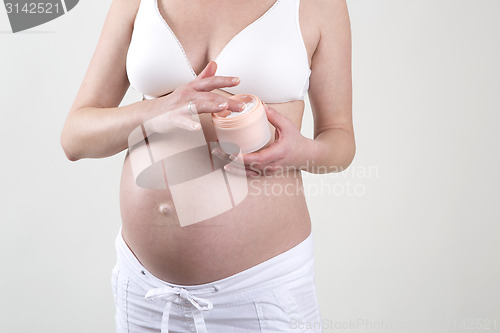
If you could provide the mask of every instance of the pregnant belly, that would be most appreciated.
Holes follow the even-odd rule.
[[[234,207],[218,215],[187,226],[181,226],[169,188],[158,190],[146,189],[136,185],[132,170],[130,157],[127,152],[123,167],[120,190],[120,206],[122,218],[122,233],[125,241],[143,266],[154,275],[163,280],[179,284],[198,284],[210,282],[232,275],[253,266],[287,250],[306,238],[311,230],[310,219],[304,196],[301,190],[302,180],[300,173],[290,172],[285,176],[248,178],[248,194],[243,201]],[[209,200],[217,201],[216,197]]]

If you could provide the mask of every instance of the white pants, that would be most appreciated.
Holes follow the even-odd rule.
[[[289,250],[248,269],[218,281],[199,285],[178,285],[164,281],[152,275],[142,266],[123,239],[120,229],[116,239],[117,263],[113,269],[111,281],[116,309],[115,321],[117,333],[165,333],[170,332],[189,333],[244,333],[313,332],[321,332],[321,321],[314,280],[314,258],[312,233],[303,241]]]

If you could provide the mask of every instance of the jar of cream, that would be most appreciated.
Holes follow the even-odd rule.
[[[271,129],[266,114],[265,108],[262,102],[257,96],[248,94],[237,94],[228,98],[245,103],[245,110],[238,112],[232,112],[228,115],[224,117],[216,113],[212,113],[212,120],[215,130],[217,138],[221,147],[227,154],[235,154],[234,144],[238,146],[242,153],[248,153],[257,151],[268,144],[271,138]]]

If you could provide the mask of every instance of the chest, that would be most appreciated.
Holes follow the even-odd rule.
[[[302,99],[307,90],[311,59],[314,47],[313,29],[303,27],[309,25],[301,21],[301,12],[308,12],[300,5],[307,2],[298,0],[230,0],[210,1],[194,0],[187,2],[176,0],[142,0],[134,24],[134,29],[127,57],[127,72],[131,86],[144,94],[146,98],[154,98],[170,92],[180,85],[188,82],[197,76],[211,59],[217,62],[218,68],[215,75],[240,76],[241,84],[225,90],[230,93],[252,93],[261,97],[264,102],[274,103]],[[304,13],[306,22],[309,17]]]
[[[193,0],[189,1],[179,0],[156,0],[159,12],[177,37],[191,63],[194,70],[198,75],[211,59],[215,59],[231,40],[246,28],[258,22],[276,4],[276,0],[247,0],[213,1]],[[301,2],[299,18],[301,30],[307,50],[309,63],[315,47],[315,28],[313,22],[310,22],[306,0]]]

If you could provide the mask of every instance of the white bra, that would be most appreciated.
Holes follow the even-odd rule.
[[[300,0],[276,0],[272,7],[256,20],[247,26],[229,41],[214,61],[218,64],[216,75],[229,76],[236,76],[240,78],[240,85],[220,89],[233,94],[247,93],[255,95],[266,103],[277,103],[303,99],[308,90],[311,71],[309,67],[307,53],[299,25],[299,8]],[[179,86],[187,83],[197,77],[189,61],[181,44],[160,13],[156,0],[141,0],[134,24],[133,32],[126,59],[126,69],[129,81],[132,87],[147,99],[153,99],[171,92]]]

